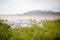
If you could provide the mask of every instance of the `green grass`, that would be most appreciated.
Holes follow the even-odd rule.
[[[11,28],[10,30],[7,26],[6,24],[2,24],[2,23],[0,23],[0,40],[59,40],[60,37],[60,20],[57,20],[57,21],[42,21],[44,27],[43,28],[41,28],[36,25],[34,25],[32,27],[20,27],[20,28],[14,28],[15,29]],[[35,22],[36,23],[37,21],[36,20],[32,22]],[[36,22],[35,21],[36,21]],[[3,36],[2,35],[3,35]]]
[[[0,40],[9,40],[11,35],[11,32],[7,25],[7,24],[0,23]]]

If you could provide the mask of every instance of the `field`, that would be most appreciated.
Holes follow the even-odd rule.
[[[60,20],[50,21],[42,21],[43,24],[43,28],[40,27],[36,25],[34,25],[31,27],[26,27],[14,28],[9,28],[7,24],[2,23],[3,20],[0,20],[0,40],[59,40],[60,38]],[[30,21],[33,22],[38,22],[36,20],[34,21]]]

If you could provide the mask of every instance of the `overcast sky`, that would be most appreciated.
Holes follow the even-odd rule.
[[[36,10],[40,10],[51,11],[60,12],[60,0],[0,0],[0,15],[8,15],[17,14],[21,14],[29,11]]]

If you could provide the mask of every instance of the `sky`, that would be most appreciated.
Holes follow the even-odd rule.
[[[60,0],[0,0],[0,15],[8,15],[21,14],[25,13],[29,11],[37,10],[50,11],[60,12]]]

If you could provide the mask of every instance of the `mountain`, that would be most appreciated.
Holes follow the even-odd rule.
[[[47,11],[35,10],[34,11],[30,11],[24,14],[60,14],[60,12],[59,12]]]
[[[9,15],[0,15],[1,16],[15,16],[20,15],[18,16],[23,15],[30,15],[33,14],[31,15],[38,14],[36,15],[43,14],[54,14],[52,15],[56,14],[60,15],[60,12],[56,12],[50,11],[44,11],[38,10],[34,10],[32,11],[31,11],[21,14]]]

